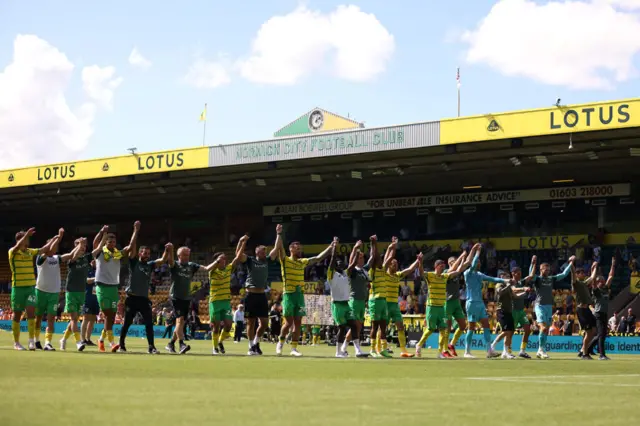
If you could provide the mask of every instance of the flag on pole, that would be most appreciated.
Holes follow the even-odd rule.
[[[458,66],[457,70],[456,79],[457,83],[457,87],[460,88],[461,84],[460,73],[460,69]]]
[[[205,103],[204,109],[201,113],[200,116],[199,121],[206,121],[207,111],[207,106]]]

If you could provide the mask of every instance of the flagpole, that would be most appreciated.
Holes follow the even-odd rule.
[[[461,84],[460,83],[460,69],[458,66],[457,73],[457,117],[460,117],[460,98],[461,100],[460,93],[460,88]]]
[[[203,146],[205,146],[206,131],[207,117],[207,105],[205,102],[204,109],[204,113],[203,136]]]

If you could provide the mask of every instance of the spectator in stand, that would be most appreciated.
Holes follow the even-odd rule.
[[[401,296],[402,299],[399,304],[399,308],[401,312],[403,315],[407,313],[407,309],[408,305],[407,300]]]
[[[617,328],[617,333],[622,334],[626,333],[627,325],[626,318],[623,316],[621,316]]]
[[[564,298],[562,290],[554,290],[554,306],[556,310],[556,314],[559,315],[563,313]]]
[[[626,318],[627,325],[626,332],[629,333],[635,333],[636,325],[636,317],[633,313],[632,309],[630,308],[629,307],[627,314],[627,320]]]
[[[426,310],[427,294],[426,290],[423,286],[418,297],[418,311],[421,315],[425,314]]]
[[[242,335],[244,328],[244,307],[241,303],[237,308],[233,315],[233,320],[235,324],[234,343],[238,343],[241,341]]]
[[[401,294],[405,300],[409,296],[411,292],[411,288],[408,285],[406,280],[405,280],[401,288]]]
[[[638,267],[638,261],[633,253],[630,254],[629,264],[629,268],[631,272],[632,273],[637,272],[639,268]]]
[[[518,267],[517,263],[515,259],[512,259],[509,264],[509,271],[513,270],[513,269]]]
[[[574,300],[573,296],[571,292],[567,292],[565,296],[565,300],[566,312],[567,314],[571,314],[574,312],[574,308],[573,303],[574,305]]]
[[[566,336],[570,336],[573,334],[574,324],[574,319],[573,315],[568,315],[566,320],[563,326],[563,334]]]
[[[421,292],[422,288],[422,279],[419,273],[419,271],[415,271],[417,272],[414,272],[414,280],[413,278],[414,284],[414,294],[415,296],[419,296]]]
[[[609,330],[612,334],[613,333],[617,331],[618,324],[618,320],[617,317],[618,313],[616,312],[614,312],[614,313],[610,319],[608,321]]]
[[[593,248],[593,255],[592,257],[594,262],[600,262],[601,254],[601,250],[600,246],[596,244]]]

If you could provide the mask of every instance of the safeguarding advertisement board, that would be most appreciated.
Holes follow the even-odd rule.
[[[494,114],[488,114],[481,116],[441,120],[440,125],[440,144],[451,144],[537,136],[601,130],[609,130],[640,126],[640,99],[631,99],[623,101],[567,106],[560,106],[541,109]]]
[[[208,147],[151,153],[144,153],[125,156],[41,166],[2,171],[0,171],[0,188],[14,187],[107,178],[134,175],[203,168],[208,167]]]
[[[606,341],[606,352],[609,354],[640,354],[640,337],[608,337]],[[545,350],[549,352],[558,352],[573,353],[577,354],[580,350],[582,345],[582,336],[548,336],[548,338]],[[487,349],[481,334],[474,334],[471,347],[474,351],[486,351]],[[527,351],[534,354],[538,348],[538,336],[531,336],[527,345]],[[438,348],[438,333],[432,335],[427,339],[426,346],[432,348]],[[519,349],[522,341],[522,335],[513,335],[512,348],[516,351]],[[460,353],[464,352],[464,339],[461,339],[456,345],[456,350]],[[503,347],[502,341],[496,348],[496,350],[502,351]],[[415,337],[419,338],[416,333],[416,336],[410,336],[411,340]],[[476,356],[482,355],[476,352]]]
[[[630,184],[626,183],[610,184],[535,189],[514,191],[503,191],[449,194],[377,199],[343,201],[267,206],[263,206],[263,216],[319,214],[341,212],[388,210],[412,208],[433,208],[449,206],[506,203],[517,203],[535,201],[555,201],[623,196],[630,196]]]
[[[127,336],[132,337],[146,337],[145,327],[141,325],[132,325],[128,331]],[[67,328],[68,322],[56,322],[54,328],[54,334],[63,334]],[[0,329],[11,333],[12,330],[11,325],[12,321],[4,320],[0,320]],[[164,334],[165,326],[154,326],[154,337],[160,338]],[[104,324],[96,323],[93,330],[92,335],[100,335],[104,327]],[[114,336],[120,336],[122,325],[114,325],[113,328]],[[21,333],[27,333],[28,331],[26,321],[21,321]],[[45,333],[46,326],[44,322],[41,327],[41,332]]]

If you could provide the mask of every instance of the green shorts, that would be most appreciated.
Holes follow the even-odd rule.
[[[320,334],[320,327],[312,327],[311,332],[313,336],[319,336]]]
[[[104,311],[110,310],[115,311],[117,310],[119,299],[120,299],[117,285],[110,285],[98,283],[96,285],[96,294],[99,305],[101,310]]]
[[[283,317],[303,317],[306,315],[304,295],[299,289],[295,293],[284,293],[282,302],[283,308]]]
[[[363,300],[358,300],[350,299],[348,303],[351,310],[352,315],[355,320],[360,322],[364,322],[365,316],[365,306],[366,302]]]
[[[349,321],[353,320],[353,316],[350,309],[348,301],[334,301],[331,306],[332,314],[333,319],[336,325],[345,325]]]
[[[462,309],[461,304],[459,299],[455,299],[451,300],[447,300],[445,303],[445,312],[446,320],[450,320],[455,321],[466,318],[464,312]]]
[[[233,317],[231,307],[231,300],[225,300],[223,301],[214,301],[209,303],[209,315],[211,323],[224,321],[227,320],[232,321]]]
[[[395,323],[402,322],[402,314],[396,301],[392,302],[387,301],[387,312],[388,322],[391,323]]]
[[[31,286],[19,287],[13,286],[11,292],[11,309],[15,312],[24,312],[27,307],[32,307],[36,306],[36,297],[35,286]]]
[[[388,317],[388,306],[385,298],[378,298],[374,299],[369,299],[369,311],[370,317],[372,321],[387,321]]]
[[[65,313],[80,313],[85,300],[85,292],[67,292],[65,296]]]
[[[52,293],[46,292],[36,289],[36,307],[35,311],[37,316],[40,316],[45,314],[52,315],[57,315],[57,311],[59,306],[59,293]]]
[[[529,325],[529,320],[528,322],[527,316],[524,310],[513,310],[512,314],[515,328],[521,328],[525,326],[525,325]]]
[[[446,328],[445,308],[442,306],[427,306],[426,313],[426,325],[427,329],[433,331]]]

